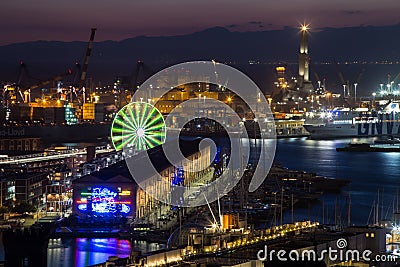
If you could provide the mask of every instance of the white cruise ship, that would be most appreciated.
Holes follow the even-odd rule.
[[[304,128],[310,133],[310,137],[316,139],[327,139],[332,138],[355,137],[384,136],[400,136],[400,120],[399,116],[400,112],[400,101],[392,101],[386,105],[380,110],[370,110],[367,108],[358,108],[354,109],[346,108],[335,108],[332,110],[320,112],[307,112],[304,124]]]

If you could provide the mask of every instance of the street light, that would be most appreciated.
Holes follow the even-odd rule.
[[[326,95],[327,95],[328,109],[330,108],[330,102],[329,102],[331,94],[329,91]]]
[[[345,98],[346,94],[346,84],[343,84],[343,98]]]
[[[374,92],[372,93],[373,99],[372,107],[373,106],[374,108],[375,104],[375,101],[376,93]]]
[[[354,103],[356,103],[356,101],[357,87],[358,83],[354,83]]]

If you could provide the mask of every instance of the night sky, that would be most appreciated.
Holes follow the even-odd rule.
[[[151,36],[184,34],[202,30],[209,27],[222,26],[232,31],[261,31],[282,28],[286,26],[295,27],[301,22],[309,20],[315,28],[356,26],[365,25],[391,25],[400,23],[400,5],[399,0],[280,0],[276,1],[264,0],[95,0],[3,0],[0,4],[0,45],[35,40],[54,40],[69,41],[78,40],[87,41],[91,27],[97,27],[96,41],[111,40],[120,40],[141,35]]]

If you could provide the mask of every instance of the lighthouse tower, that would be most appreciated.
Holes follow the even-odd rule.
[[[309,82],[309,64],[308,43],[308,34],[309,30],[308,25],[303,25],[301,26],[300,35],[300,44],[299,59],[298,74],[301,82]]]
[[[303,24],[305,25],[301,25],[300,36],[300,43],[299,64],[299,76],[300,80],[304,82],[308,82],[309,80],[309,68],[310,58],[308,54],[308,29],[309,31],[308,25]]]
[[[308,37],[310,28],[308,24],[302,24],[300,30],[300,43],[299,56],[298,71],[297,86],[300,90],[300,92],[303,96],[314,92],[314,88],[309,78],[309,66],[310,60],[308,48]]]

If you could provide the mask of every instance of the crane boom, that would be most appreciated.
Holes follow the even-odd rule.
[[[72,74],[72,70],[70,69],[69,68],[65,74],[64,74],[53,77],[47,80],[31,86],[26,89],[27,90],[29,90],[36,89],[36,88],[44,86],[54,81],[57,81],[63,79],[64,77]]]
[[[334,60],[334,62],[336,69],[337,72],[341,83],[343,84],[341,85],[347,84],[341,71],[336,60]]]
[[[91,31],[91,35],[89,40],[87,49],[85,59],[82,70],[81,77],[79,83],[79,89],[83,87],[85,80],[90,57],[94,39],[95,33],[97,29],[96,28],[92,28]]]

